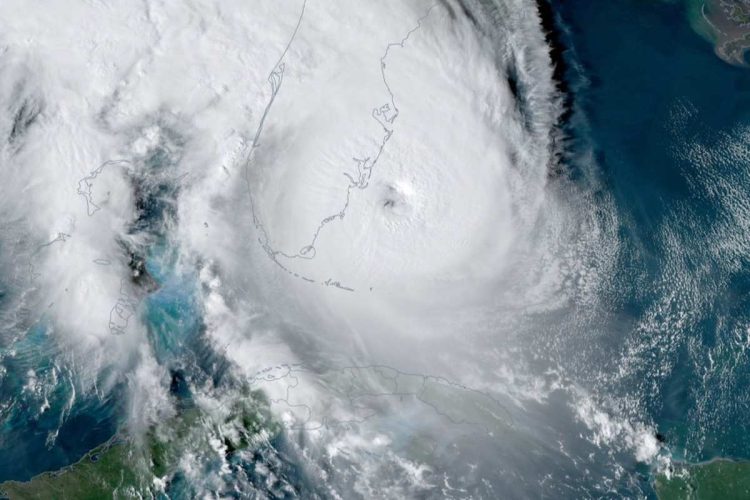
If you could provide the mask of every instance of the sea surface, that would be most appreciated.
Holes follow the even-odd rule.
[[[596,337],[600,350],[567,369],[591,392],[633,402],[623,414],[652,425],[669,458],[694,462],[719,457],[750,459],[750,284],[750,69],[733,66],[718,58],[712,45],[691,27],[684,3],[640,0],[551,0],[561,89],[566,93],[565,156],[572,162],[562,174],[576,178],[576,161],[593,164],[602,180],[600,194],[615,202],[619,253],[605,302],[606,316]],[[80,459],[85,453],[115,435],[126,417],[127,381],[110,381],[106,391],[82,391],[74,375],[65,371],[48,333],[49,323],[18,311],[3,309],[3,343],[14,353],[0,352],[0,412],[0,480],[27,480],[43,471],[57,470]],[[216,359],[200,341],[202,319],[195,276],[177,265],[169,247],[169,231],[139,227],[152,243],[145,255],[146,270],[161,288],[144,299],[151,346],[159,363],[172,367],[174,397],[185,397],[180,370],[190,370],[192,379],[218,377]],[[653,466],[629,460],[623,472],[638,484],[614,480],[611,495],[640,493],[652,497]],[[13,296],[12,281],[0,288],[0,304]],[[28,333],[21,339],[11,338],[25,322]],[[158,213],[160,221],[172,215]]]
[[[640,338],[643,349],[649,350],[648,363],[619,389],[632,392],[645,406],[674,457],[698,461],[720,456],[750,458],[750,422],[748,418],[750,363],[747,356],[748,314],[750,303],[750,256],[747,252],[750,179],[750,70],[725,63],[714,54],[714,47],[692,29],[683,2],[621,0],[613,2],[570,0],[552,2],[564,31],[566,73],[575,104],[587,119],[584,134],[591,138],[598,165],[624,222],[619,232],[624,251],[615,277],[619,292],[611,299],[625,338],[632,338],[644,318],[652,317],[659,323]]]

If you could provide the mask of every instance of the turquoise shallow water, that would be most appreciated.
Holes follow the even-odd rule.
[[[681,3],[634,0],[595,2],[587,0],[552,0],[565,64],[562,73],[574,112],[566,126],[570,148],[593,149],[593,167],[603,180],[602,194],[611,195],[617,215],[620,251],[594,349],[582,349],[575,339],[567,346],[581,361],[565,368],[591,392],[635,401],[627,416],[653,425],[673,457],[697,461],[718,456],[750,458],[750,393],[750,186],[750,70],[730,66],[714,55],[713,47],[691,30]],[[124,390],[116,389],[104,400],[90,394],[78,395],[73,406],[65,409],[73,388],[64,372],[51,377],[57,355],[42,322],[31,328],[27,336],[12,347],[23,355],[5,358],[1,394],[18,394],[11,407],[1,410],[0,479],[22,479],[69,464],[114,434],[124,415]],[[204,327],[195,270],[180,269],[177,252],[163,226],[174,219],[176,191],[169,182],[145,180],[139,187],[154,192],[143,197],[143,216],[133,228],[152,237],[150,248],[144,255],[147,272],[160,287],[144,298],[143,317],[155,358],[170,371],[172,396],[188,405],[192,386],[208,382],[221,386],[220,361],[201,337]],[[535,456],[520,444],[513,448],[515,463],[532,470],[515,492],[519,498],[538,490],[535,480],[549,470],[570,482],[555,490],[562,497],[579,498],[582,491],[596,492],[600,476],[582,473],[598,464],[572,465],[556,452],[557,443],[549,441],[544,449],[550,456]],[[650,493],[651,469],[629,457],[622,459],[623,475],[612,480],[611,496]],[[550,422],[537,415],[567,414],[569,401],[555,393],[549,402],[534,409],[540,428]],[[42,396],[23,390],[30,368],[49,385]],[[301,491],[315,491],[316,487],[291,460],[283,465],[299,482]],[[581,429],[560,421],[558,427],[543,429],[542,435],[566,434],[573,442]],[[185,478],[176,478],[169,491],[177,498],[191,496]],[[248,475],[268,457],[259,454],[243,465]],[[497,457],[491,448],[481,460],[489,475]],[[167,155],[152,158],[155,172],[171,160]],[[596,451],[591,443],[583,443],[577,458]],[[50,409],[40,414],[38,398],[49,397]],[[576,179],[578,164],[568,164],[567,174]],[[60,429],[54,446],[48,446],[49,433]],[[286,445],[280,438],[272,445],[283,453]],[[484,444],[467,441],[467,448],[480,449]],[[453,461],[456,450],[444,453]]]
[[[12,344],[17,355],[6,357],[2,362],[7,374],[0,383],[0,392],[6,405],[1,409],[0,440],[0,481],[11,479],[27,479],[43,471],[58,469],[78,459],[89,450],[110,438],[120,423],[123,407],[121,403],[124,392],[122,387],[117,387],[104,399],[92,394],[75,396],[79,389],[72,374],[58,369],[57,354],[47,333],[48,326],[42,321],[30,329],[22,341]],[[30,369],[39,383],[32,387],[29,383]]]

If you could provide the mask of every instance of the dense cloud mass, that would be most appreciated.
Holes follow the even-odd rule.
[[[546,483],[564,485],[582,457],[597,456],[589,478],[609,477],[620,461],[655,463],[661,450],[646,422],[624,401],[603,401],[595,391],[603,374],[582,369],[587,350],[617,257],[616,219],[590,156],[564,156],[563,97],[553,78],[553,60],[535,1],[527,0],[406,1],[284,0],[165,2],[51,1],[32,6],[27,1],[5,0],[0,7],[0,167],[0,255],[3,358],[24,357],[24,340],[42,327],[44,368],[29,363],[25,404],[37,411],[70,386],[59,426],[81,400],[120,398],[122,425],[131,436],[142,436],[174,412],[175,373],[183,373],[197,404],[221,419],[238,399],[261,397],[283,429],[284,449],[265,448],[249,458],[261,480],[241,476],[215,451],[186,452],[180,466],[194,493],[272,491],[336,498],[425,496],[496,497],[511,483],[521,498]],[[535,459],[543,452],[554,458],[542,468]],[[564,162],[576,162],[577,175],[570,175]],[[42,376],[52,389],[33,389]],[[54,446],[57,431],[50,429],[48,446]]]

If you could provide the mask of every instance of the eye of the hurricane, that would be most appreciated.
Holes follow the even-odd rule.
[[[416,194],[413,187],[409,184],[404,182],[397,182],[393,184],[386,184],[381,190],[381,194],[380,207],[384,216],[392,219],[397,218],[402,219],[409,218],[416,207]]]
[[[513,248],[524,241],[542,211],[548,152],[546,121],[530,125],[519,114],[516,100],[487,41],[469,25],[457,25],[443,8],[427,8],[371,42],[373,50],[350,55],[362,63],[344,79],[331,80],[327,73],[306,68],[303,54],[317,50],[317,44],[307,44],[304,25],[284,60],[272,73],[267,113],[244,168],[259,248],[270,259],[271,269],[314,294],[322,285],[352,292],[379,293],[396,301],[411,287],[413,300],[428,305],[438,300],[434,290],[444,288],[466,297],[465,288],[477,289],[502,277],[517,254]],[[319,99],[301,99],[314,93]],[[299,136],[298,129],[311,131]]]

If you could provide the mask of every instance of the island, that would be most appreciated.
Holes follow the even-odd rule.
[[[669,471],[659,474],[654,481],[654,488],[659,500],[713,500],[736,499],[750,499],[750,461],[735,461],[721,458],[706,462],[693,464],[681,463],[674,464]]]
[[[21,500],[30,499],[53,499],[98,500],[104,498],[153,498],[162,496],[177,471],[180,459],[187,450],[191,453],[215,452],[218,437],[224,453],[228,456],[269,440],[281,430],[280,426],[272,420],[266,410],[267,402],[258,394],[248,394],[248,397],[236,402],[225,416],[218,417],[192,405],[178,410],[175,415],[152,427],[143,436],[130,436],[123,432],[87,453],[77,462],[57,471],[42,473],[25,482],[9,481],[0,484],[0,499]]]
[[[716,54],[725,61],[736,66],[750,67],[750,60],[747,56],[750,52],[750,3],[734,0],[688,0],[690,22],[696,30],[715,45]]]

